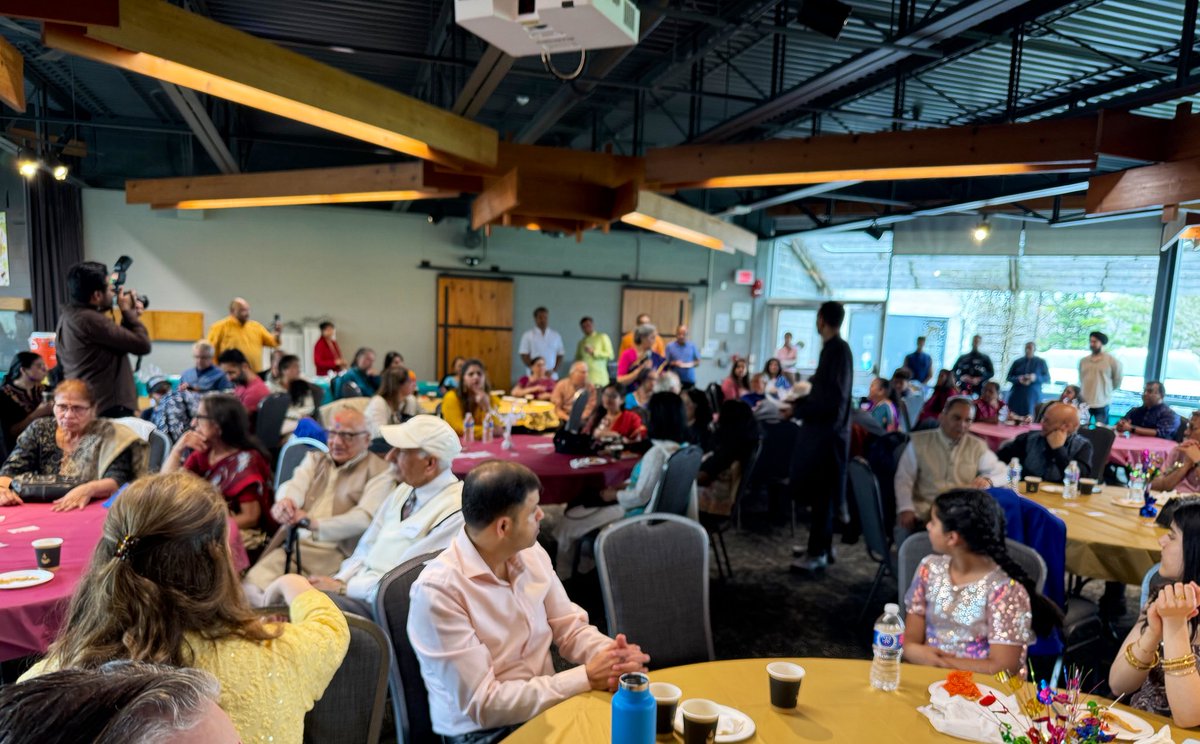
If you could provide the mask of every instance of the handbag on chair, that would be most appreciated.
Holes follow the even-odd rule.
[[[87,482],[83,479],[56,475],[24,474],[13,477],[10,489],[26,503],[49,503],[63,497],[74,488]]]

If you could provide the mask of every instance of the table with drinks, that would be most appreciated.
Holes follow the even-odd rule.
[[[1117,434],[1108,461],[1115,465],[1129,465],[1142,461],[1143,453],[1160,454],[1167,458],[1178,444],[1171,440],[1153,437]],[[1041,424],[1028,424],[1016,425],[975,422],[970,427],[971,433],[983,439],[991,450],[996,451],[1005,442],[1027,432],[1041,430]]]
[[[561,454],[555,451],[552,435],[512,434],[512,449],[506,449],[501,435],[488,442],[470,442],[464,444],[464,452],[453,460],[452,471],[458,478],[463,478],[476,466],[490,459],[512,460],[527,466],[538,476],[542,486],[542,504],[568,503],[587,494],[596,494],[605,488],[621,486],[629,478],[639,458],[624,452],[609,451],[591,456]]]
[[[694,739],[683,738],[685,744],[709,741],[707,725],[715,709],[719,713],[717,743],[739,741],[781,744],[788,742],[962,741],[938,732],[918,709],[930,703],[931,688],[947,678],[947,669],[901,664],[897,669],[899,680],[894,690],[872,689],[872,661],[822,658],[795,659],[748,659],[719,661],[655,670],[648,673],[657,723],[671,720],[678,735],[689,720]],[[618,698],[612,694],[594,691],[566,700],[527,722],[505,740],[511,744],[608,744],[619,740],[613,737],[614,703]],[[1130,712],[1157,730],[1170,723],[1167,719],[1117,704],[1114,710]],[[998,685],[992,677],[976,673],[974,680],[981,685]],[[730,709],[751,723],[731,732],[741,719],[731,716]],[[1181,742],[1187,737],[1172,729],[1174,741]],[[618,704],[618,717],[626,715],[624,709]],[[796,690],[795,704],[788,698]]]

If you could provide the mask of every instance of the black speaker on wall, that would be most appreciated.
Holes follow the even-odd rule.
[[[816,32],[834,39],[838,38],[845,26],[852,11],[851,6],[838,0],[799,0],[796,17],[797,22]]]

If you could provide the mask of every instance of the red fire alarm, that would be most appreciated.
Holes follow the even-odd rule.
[[[761,279],[757,279],[752,282],[750,292],[752,297],[756,298],[762,296],[764,292],[764,284]]]
[[[740,285],[749,286],[754,284],[755,279],[753,270],[746,269],[735,270],[735,284]]]

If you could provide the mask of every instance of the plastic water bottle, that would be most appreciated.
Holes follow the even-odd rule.
[[[1017,490],[1021,481],[1022,473],[1022,467],[1018,458],[1014,457],[1009,461],[1007,474],[1008,484],[1011,489]]]
[[[1002,405],[998,412],[997,417],[998,423],[1002,424],[1006,423],[1009,417],[1009,409],[1006,404],[1002,404]]]
[[[463,425],[463,442],[465,446],[474,442],[474,418],[472,414],[468,413],[464,416]]]
[[[1076,461],[1072,460],[1069,463],[1063,474],[1063,495],[1064,499],[1074,499],[1078,494],[1078,485],[1080,478],[1080,472],[1079,467]]]
[[[898,688],[901,676],[901,662],[905,627],[898,603],[889,603],[885,605],[884,612],[876,621],[874,626],[873,647],[874,655],[870,672],[870,681],[873,688],[886,691],[893,691]]]
[[[628,673],[621,676],[618,690],[614,696],[611,707],[612,744],[654,744],[656,733],[656,718],[657,708],[655,700],[649,690],[649,678],[643,673]]]
[[[490,415],[486,415],[482,427],[482,442],[486,444],[492,441],[494,436],[494,423]]]

